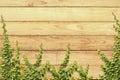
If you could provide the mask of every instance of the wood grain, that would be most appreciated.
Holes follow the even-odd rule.
[[[7,21],[114,21],[112,14],[112,12],[116,12],[114,13],[116,14],[118,19],[120,19],[120,8],[72,8],[74,7],[70,8],[57,8],[59,7],[53,8],[52,7],[46,8],[40,8],[42,7],[36,8],[12,8],[14,7],[10,8],[9,7],[5,8],[0,8],[0,15],[4,15],[3,16],[6,22]]]
[[[6,25],[6,27],[9,35],[116,35],[115,31],[113,27],[113,25],[116,23],[110,22],[6,22],[7,27]],[[2,28],[0,28],[0,35],[2,35]],[[1,24],[0,24],[1,27],[3,25]]]
[[[120,4],[120,1],[118,0],[1,0],[0,2],[0,6],[31,6],[29,7],[34,6],[105,6],[110,7],[113,6],[111,7],[115,6],[119,7],[120,6],[119,2]]]
[[[68,43],[72,44],[71,45],[71,50],[99,50],[97,49],[106,50],[112,50],[113,44],[114,44],[114,40],[115,36],[9,36],[11,45],[15,48],[15,42],[18,41],[20,45],[20,49],[23,50],[38,50],[39,48],[39,46],[42,42],[44,46],[45,51],[46,50],[65,50]],[[2,45],[2,37],[0,37],[0,45]]]
[[[88,65],[102,65],[103,63],[100,59],[99,55],[98,55],[97,51],[71,51],[70,58],[69,65],[73,63],[75,61],[77,61],[77,63],[83,65],[83,66]],[[44,52],[42,59],[42,63],[40,64],[45,64],[48,60],[51,64],[52,65],[56,65],[56,66],[61,64],[62,63],[66,53],[66,51],[43,51],[43,54]],[[24,64],[24,57],[27,57],[32,65],[33,64],[34,64],[38,55],[39,51],[20,51],[20,54],[21,64]],[[105,55],[109,58],[112,56],[112,51],[103,51]]]
[[[71,51],[70,60],[69,64],[71,64],[75,61],[79,62],[77,63],[83,65],[85,66],[86,65],[100,65],[104,63],[101,61],[97,51]],[[66,52],[61,51],[61,53],[60,51],[58,55],[57,53],[57,64],[59,64],[59,66],[62,62],[65,56],[65,54]],[[108,56],[109,59],[112,55],[111,56],[112,51],[102,51],[104,52],[106,56]],[[86,60],[87,60],[87,61],[86,62]]]

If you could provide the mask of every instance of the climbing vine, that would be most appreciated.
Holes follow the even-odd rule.
[[[98,52],[102,60],[102,61],[106,64],[101,66],[101,67],[104,74],[100,76],[102,78],[100,79],[107,80],[120,80],[120,25],[119,21],[113,13],[113,15],[116,22],[116,25],[114,25],[115,29],[115,31],[116,31],[118,35],[116,37],[115,43],[114,44],[112,58],[110,59],[107,58],[102,51],[100,51]]]

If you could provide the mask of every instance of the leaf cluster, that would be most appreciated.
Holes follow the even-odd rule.
[[[115,43],[114,44],[112,58],[110,59],[107,58],[102,51],[98,51],[99,54],[102,60],[102,61],[106,64],[101,66],[103,73],[103,75],[99,76],[102,78],[100,79],[107,80],[120,80],[120,25],[119,21],[113,13],[114,18],[116,22],[116,25],[114,25],[115,31],[116,31],[118,35],[116,37]]]

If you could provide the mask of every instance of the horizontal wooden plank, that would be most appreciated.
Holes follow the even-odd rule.
[[[4,15],[3,16],[6,22],[7,21],[114,21],[112,14],[112,12],[116,12],[115,13],[117,16],[119,20],[120,18],[120,8],[62,8],[64,7],[60,8],[56,7],[56,8],[51,7],[47,8],[49,7],[41,8],[42,7],[38,8],[18,8],[20,7],[16,8],[12,7],[13,8],[6,7],[8,8],[0,8],[0,15]]]
[[[77,61],[78,64],[86,66],[84,65],[102,65],[103,63],[100,59],[99,54],[98,56],[97,51],[71,51],[70,57],[69,61],[70,60],[69,64],[71,64],[75,61]],[[57,66],[61,64],[62,63],[66,53],[66,51],[43,51],[43,55],[42,62],[41,64],[45,64],[48,60],[49,61],[51,65],[55,65]],[[27,57],[29,60],[31,64],[35,63],[36,59],[38,55],[39,51],[20,51],[21,55],[20,57],[21,61],[21,64],[24,64],[24,58],[22,57]],[[112,55],[112,51],[103,51],[108,58],[110,58]]]
[[[113,27],[113,24],[116,24],[112,22],[6,22],[7,26],[6,27],[8,31],[8,34],[11,35],[116,35],[115,31]],[[0,35],[2,35],[2,28],[0,28]],[[0,24],[1,27],[3,25],[1,24]]]
[[[38,50],[39,48],[39,46],[42,42],[44,46],[45,51],[46,50],[65,50],[66,48],[66,46],[69,42],[71,45],[71,50],[99,50],[97,49],[106,50],[112,50],[112,47],[114,43],[114,40],[115,36],[9,36],[12,47],[16,47],[15,46],[16,39],[18,41],[20,45],[20,49],[23,50]],[[2,38],[0,35],[0,45],[2,45]]]
[[[32,64],[34,64],[36,61],[36,59],[38,56],[39,51],[20,51],[21,56],[20,54],[21,64],[24,64],[24,57],[28,58],[29,62]],[[57,63],[56,56],[57,56],[56,52],[52,51],[44,51],[44,53],[42,57],[42,62],[41,63],[42,65],[46,63],[48,61],[49,61],[51,65],[57,65]]]
[[[71,51],[70,57],[70,61],[68,65],[70,66],[74,61],[77,61],[78,65],[83,65],[81,66],[86,67],[88,65],[90,66],[89,73],[90,76],[91,74],[94,78],[98,78],[99,74],[103,73],[102,72],[100,68],[100,65],[103,65],[103,63],[100,58],[98,54],[97,55],[97,51]],[[57,69],[62,62],[65,56],[65,53],[67,52],[63,51],[44,51],[43,57],[42,59],[42,63],[41,63],[42,65],[46,63],[48,61],[50,61],[50,64],[54,66],[56,66]],[[26,56],[30,62],[31,64],[35,63],[38,53],[37,51],[20,51],[21,55],[20,58],[21,60],[21,64],[24,64],[24,60],[23,57]],[[103,51],[108,58],[110,58],[112,54],[112,51]]]
[[[118,0],[96,0],[98,1],[94,0],[11,0],[13,1],[9,0],[1,0],[0,2],[0,6],[109,6],[107,7],[111,6],[109,7],[114,6],[120,6],[120,3],[119,5],[120,1]]]
[[[85,66],[86,65],[102,65],[103,63],[100,59],[100,58],[97,51],[71,51],[70,60],[69,64],[71,64],[75,61],[76,61],[80,64]],[[65,53],[65,51],[60,51],[58,55],[57,53],[57,64],[59,64],[59,66],[62,62],[65,56],[66,51]],[[109,59],[112,55],[112,51],[102,51],[104,52],[106,56],[108,56]]]

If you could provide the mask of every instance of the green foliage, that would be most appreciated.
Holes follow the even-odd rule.
[[[88,69],[90,68],[86,67],[88,68],[84,70],[80,65],[80,68],[76,62],[75,62],[69,66],[68,66],[70,54],[70,46],[68,45],[66,52],[65,58],[64,59],[62,63],[59,67],[59,68],[54,67],[56,66],[51,66],[49,62],[46,62],[46,64],[42,65],[41,64],[43,52],[42,44],[41,44],[38,56],[35,63],[33,64],[32,65],[26,57],[24,57],[24,60],[25,64],[23,65],[20,64],[20,50],[18,46],[18,42],[16,42],[16,53],[14,57],[13,54],[14,53],[10,46],[8,37],[6,27],[5,29],[6,23],[5,25],[4,21],[2,17],[3,31],[3,37],[4,41],[3,44],[3,48],[0,52],[0,56],[2,57],[2,62],[0,64],[1,65],[0,70],[0,80],[90,80],[90,78],[88,76]],[[75,73],[73,72],[77,72],[79,75],[78,79],[71,76]],[[52,74],[52,76],[50,76],[50,78],[45,77],[45,76],[47,72],[48,72]]]
[[[19,76],[21,75],[20,71],[21,69],[20,60],[19,56],[20,57],[19,47],[18,46],[18,42],[16,42],[16,54],[15,58],[12,59],[12,63],[11,74],[12,80],[20,80],[21,77]]]
[[[102,68],[102,70],[104,74],[101,76],[100,75],[101,79],[106,80],[120,80],[120,24],[115,15],[113,13],[114,17],[114,18],[116,22],[116,26],[113,27],[115,27],[115,31],[119,34],[116,36],[116,40],[114,44],[113,51],[113,55],[111,59],[109,59],[104,55],[102,51],[100,51],[98,52],[101,58],[105,64],[106,65],[101,66]]]
[[[92,79],[92,75],[91,77],[88,77],[88,73],[89,67],[88,65],[87,68],[84,70],[81,65],[77,70],[77,72],[78,72],[80,77],[79,78],[78,80],[91,80]]]
[[[70,66],[68,66],[70,54],[70,49],[69,44],[66,51],[66,55],[64,59],[62,64],[60,66],[58,70],[55,69],[55,67],[50,68],[50,72],[51,72],[53,76],[54,77],[50,79],[53,80],[77,80],[75,79],[80,80],[89,80],[92,78],[88,77],[88,66],[87,68],[84,72],[83,68],[81,67],[82,66],[78,67],[77,62],[75,62]],[[72,76],[74,72],[77,72],[79,74],[79,78],[73,78]]]
[[[66,55],[63,62],[60,66],[58,70],[59,77],[58,80],[68,80],[67,71],[66,73],[66,68],[69,62],[70,53],[70,49],[69,44],[66,51]]]
[[[41,74],[39,74],[40,72],[39,72],[39,66],[40,66],[41,60],[42,59],[43,49],[42,49],[42,45],[40,46],[40,50],[39,51],[38,57],[35,63],[33,65],[30,63],[27,58],[24,58],[26,68],[25,66],[23,72],[24,72],[24,77],[23,77],[23,80],[27,79],[27,80],[39,80],[39,79],[42,79],[41,77],[42,77],[43,74],[41,70]],[[46,66],[45,66],[46,67]],[[42,69],[43,70],[43,69]],[[44,71],[43,72],[44,72]]]
[[[1,54],[2,58],[1,69],[1,77],[2,75],[1,80],[11,80],[11,73],[12,63],[11,59],[12,61],[12,53],[13,51],[10,46],[8,37],[7,32],[7,30],[5,28],[6,24],[4,22],[3,18],[1,17],[2,18],[2,22],[3,26],[2,27],[4,32],[3,35],[4,42],[3,43],[3,48]]]

